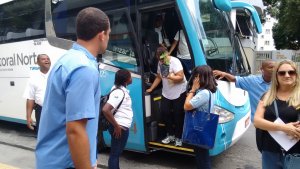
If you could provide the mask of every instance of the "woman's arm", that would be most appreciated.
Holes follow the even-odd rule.
[[[184,110],[187,111],[194,109],[195,108],[191,105],[190,101],[193,97],[195,93],[195,91],[191,90],[187,93],[187,95],[184,105]]]
[[[150,88],[146,90],[147,93],[151,93],[160,83],[162,80],[160,74],[157,74],[156,78],[155,79]]]
[[[293,123],[281,124],[275,123],[264,119],[265,108],[264,103],[263,101],[259,101],[256,112],[255,111],[254,122],[254,126],[263,130],[270,131],[282,131],[291,136],[299,139],[300,137],[300,130],[295,127]]]
[[[121,136],[121,127],[117,122],[114,117],[112,111],[114,108],[113,106],[108,103],[106,103],[103,108],[102,110],[103,114],[108,121],[113,125],[114,129],[114,135],[117,139],[118,138]]]
[[[193,84],[191,89],[187,94],[187,95],[184,105],[184,110],[186,110],[186,111],[194,109],[194,108],[190,102],[190,100],[194,97],[196,90],[198,90],[200,88],[199,77],[195,77],[193,81]]]
[[[274,123],[264,119],[264,115],[266,108],[265,110],[264,102],[261,100],[260,100],[257,107],[254,118],[254,126],[257,128],[259,128],[263,130],[272,131],[277,131],[281,129],[280,125],[278,125]]]

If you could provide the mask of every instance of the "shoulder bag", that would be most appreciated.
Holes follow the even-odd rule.
[[[194,110],[195,111],[190,111],[185,113],[184,125],[182,139],[185,144],[191,145],[204,148],[206,149],[210,149],[214,147],[215,140],[217,128],[218,123],[219,115],[211,113],[210,114],[211,106],[211,94],[209,91],[209,108],[207,112]]]

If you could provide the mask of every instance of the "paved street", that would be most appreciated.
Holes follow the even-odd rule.
[[[35,142],[34,133],[28,130],[25,125],[21,125],[0,121],[0,165],[0,169],[14,169],[12,168],[6,168],[1,166],[4,164],[16,167],[22,169],[34,169],[34,163],[35,160],[34,153]],[[212,169],[260,169],[260,153],[256,150],[255,139],[255,131],[252,125],[247,132],[240,140],[240,141],[224,153],[218,156],[212,157]],[[125,151],[120,161],[122,169],[191,169],[195,168],[194,159],[190,156],[182,155],[166,152],[159,151],[148,154],[144,154],[133,152]],[[98,168],[107,168],[107,163],[109,150],[98,155],[100,158]]]

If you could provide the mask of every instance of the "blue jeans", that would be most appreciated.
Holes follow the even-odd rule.
[[[115,127],[110,126],[109,130],[111,137],[111,149],[109,158],[108,163],[108,168],[111,169],[119,169],[119,158],[123,151],[127,142],[127,141],[129,134],[129,130],[127,127],[126,130],[122,130],[120,138],[115,138],[113,134],[114,128]]]
[[[263,149],[262,154],[262,169],[282,169],[283,167],[283,161],[284,159],[282,153],[275,153],[267,151],[264,151]]]
[[[209,169],[211,168],[210,161],[209,150],[207,149],[202,148],[198,147],[194,147],[195,157],[197,168],[198,169]]]

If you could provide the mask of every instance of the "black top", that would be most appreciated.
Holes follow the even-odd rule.
[[[299,121],[298,120],[298,116],[300,112],[300,109],[296,110],[293,106],[288,106],[288,102],[277,99],[276,98],[276,102],[278,107],[278,113],[281,120],[286,123]],[[282,149],[280,145],[275,141],[267,131],[261,130],[263,131],[262,140],[262,150],[263,150],[271,152],[281,153]],[[274,107],[274,103],[270,104],[272,105],[266,106],[266,110],[264,115],[264,119],[274,122],[276,120],[276,116]],[[286,153],[300,153],[300,141],[299,141]]]

